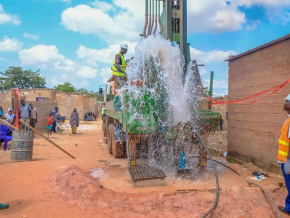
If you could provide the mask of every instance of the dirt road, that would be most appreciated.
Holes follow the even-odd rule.
[[[10,148],[4,152],[2,146],[0,153],[0,202],[10,204],[10,209],[0,210],[0,217],[15,218],[44,218],[105,217],[200,217],[212,206],[215,199],[215,177],[211,168],[206,172],[198,172],[195,180],[191,181],[177,178],[167,172],[167,178],[163,181],[132,182],[128,172],[126,159],[114,159],[108,152],[107,148],[102,142],[101,121],[81,125],[77,135],[52,135],[52,140],[76,157],[75,161],[37,135],[34,141],[33,162],[10,162]],[[250,187],[239,177],[223,167],[219,167],[220,196],[218,205],[211,217],[275,217],[261,190]],[[280,187],[279,183],[283,182],[283,177],[270,173],[270,177],[263,181],[252,181],[257,182],[267,189],[277,204],[283,205],[286,192],[285,187]],[[253,169],[248,169],[233,163],[229,165],[249,179]],[[226,163],[222,157],[218,159]],[[190,191],[178,192],[182,189]]]

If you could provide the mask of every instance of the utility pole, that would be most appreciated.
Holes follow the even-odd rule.
[[[210,78],[210,84],[209,95],[212,99],[213,93],[213,85],[214,75],[214,71],[211,71]],[[213,109],[211,107],[211,105],[212,101],[209,101],[209,110]]]

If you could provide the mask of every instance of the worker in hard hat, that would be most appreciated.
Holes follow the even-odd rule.
[[[115,81],[116,81],[118,88],[120,88],[125,85],[126,80],[127,76],[126,71],[126,61],[124,57],[124,54],[126,54],[128,50],[128,46],[127,44],[123,44],[122,46],[121,44],[121,48],[120,52],[115,55],[115,57],[113,65],[111,69],[112,69],[112,73]]]
[[[286,187],[288,192],[287,196],[285,200],[285,207],[281,206],[278,206],[278,209],[282,212],[287,214],[290,215],[290,154],[289,150],[290,136],[290,94],[286,97],[285,101],[286,100],[284,104],[283,111],[284,109],[287,113],[288,118],[287,119],[284,123],[281,129],[280,134],[278,145],[279,143],[279,145],[277,158],[282,170],[285,182]]]

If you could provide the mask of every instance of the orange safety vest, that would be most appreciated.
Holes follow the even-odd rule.
[[[288,154],[290,138],[289,140],[288,135],[290,121],[290,118],[288,118],[284,123],[281,129],[280,133],[279,144],[279,148],[277,158],[279,161],[286,162],[286,161]]]

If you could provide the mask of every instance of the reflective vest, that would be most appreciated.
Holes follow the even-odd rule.
[[[288,135],[290,121],[290,118],[288,118],[284,123],[281,129],[280,133],[279,144],[279,148],[277,158],[279,161],[286,162],[286,161],[288,154],[290,138],[289,140]]]
[[[116,60],[116,56],[119,55],[120,55],[121,59],[121,64],[119,64],[120,68],[125,72],[126,72],[126,62],[124,57],[120,52],[116,54],[115,57],[113,65],[111,69],[112,69],[112,74],[114,74],[116,76],[121,76],[126,77],[125,74],[119,71],[118,70],[115,65]]]

